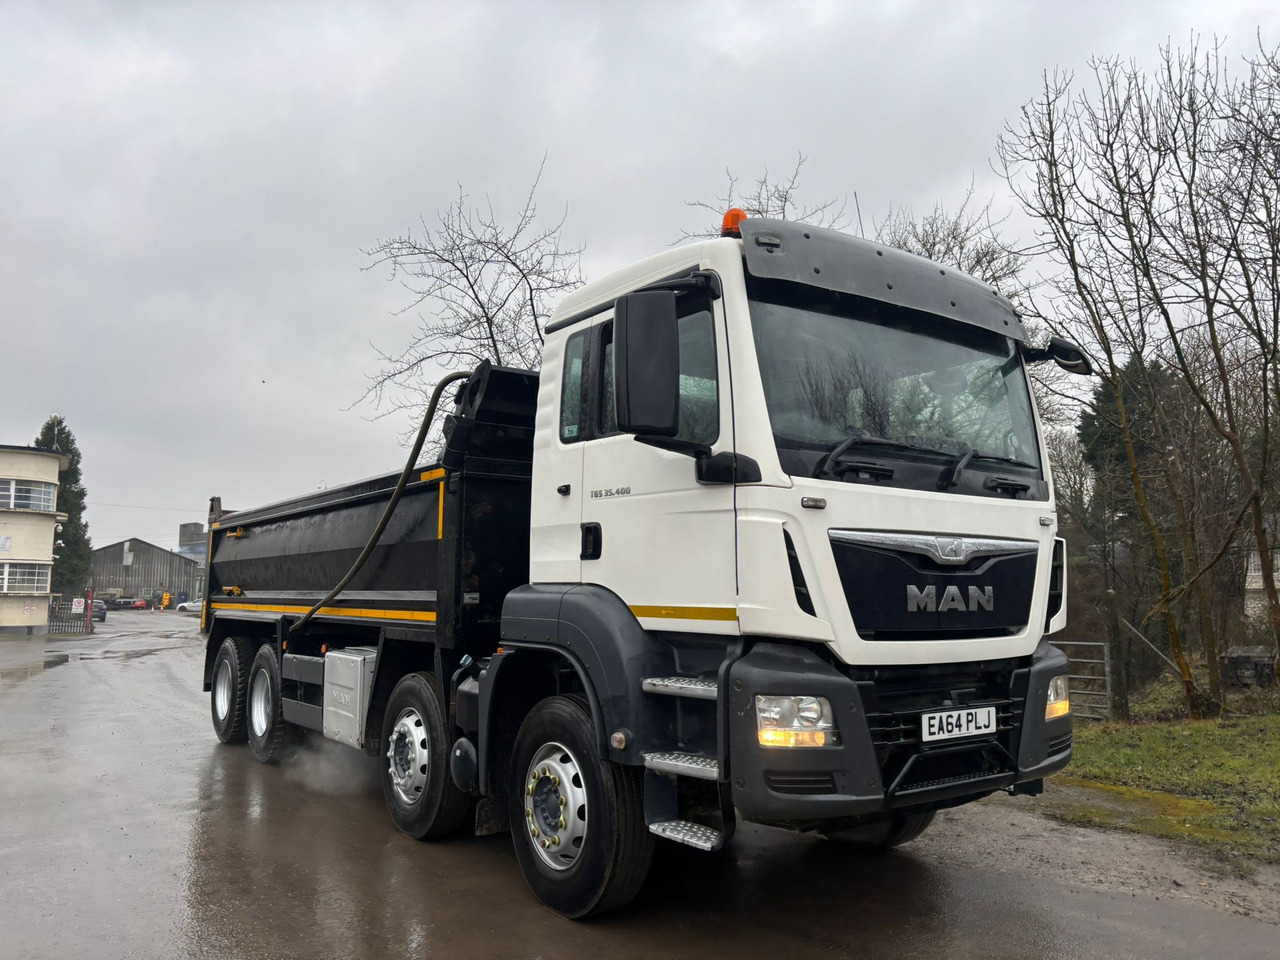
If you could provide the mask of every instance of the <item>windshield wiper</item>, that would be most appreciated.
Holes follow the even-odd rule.
[[[975,452],[973,458],[974,459],[999,462],[1029,469],[1038,469],[1037,465],[1020,459],[998,455]]]
[[[938,482],[938,489],[946,489],[956,486],[960,475],[973,459],[998,462],[1031,469],[1037,469],[1035,465],[1018,459],[999,455],[983,453],[973,447],[961,454],[956,456],[951,464],[945,469]]]
[[[882,448],[914,451],[946,456],[946,452],[903,441],[897,441],[869,435],[853,435],[837,445],[818,462],[813,472],[814,478],[819,478],[831,472],[837,472],[837,465],[843,455],[853,448],[863,446],[877,446]]]

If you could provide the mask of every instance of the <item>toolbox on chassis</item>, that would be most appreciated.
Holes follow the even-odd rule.
[[[804,225],[745,219],[717,239],[673,249],[573,293],[548,324],[541,375],[482,364],[458,388],[439,463],[246,511],[226,512],[212,500],[204,678],[219,739],[249,742],[259,760],[277,759],[298,727],[383,757],[382,787],[394,823],[412,838],[440,837],[473,820],[478,833],[511,829],[521,869],[543,904],[576,918],[626,904],[643,882],[656,836],[714,851],[731,837],[738,817],[882,848],[915,838],[938,811],[1001,790],[1035,793],[1072,756],[1066,658],[1043,638],[1065,625],[1066,560],[1026,364],[1045,360],[1088,373],[1084,354],[1061,339],[1033,349],[1011,304],[975,280],[905,253]]]

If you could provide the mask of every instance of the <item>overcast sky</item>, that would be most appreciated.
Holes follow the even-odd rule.
[[[996,136],[1050,67],[1084,70],[1090,54],[1119,54],[1150,63],[1160,42],[1216,33],[1237,53],[1249,50],[1259,26],[1270,43],[1280,42],[1280,3],[1268,2],[1128,3],[647,3],[520,4],[0,3],[0,443],[29,443],[49,413],[60,413],[80,440],[95,544],[136,536],[174,548],[178,522],[205,519],[210,494],[239,509],[401,466],[403,418],[370,422],[373,408],[349,409],[378,365],[371,344],[403,346],[413,320],[391,316],[406,294],[368,265],[360,250],[446,205],[459,184],[509,211],[547,154],[541,208],[568,208],[567,238],[584,245],[590,278],[658,250],[700,220],[684,201],[716,196],[728,166],[745,176],[789,169],[798,150],[810,157],[801,186],[810,199],[857,194],[867,221],[894,203],[922,209],[961,196],[971,179],[1004,210],[1009,202],[989,168]]]

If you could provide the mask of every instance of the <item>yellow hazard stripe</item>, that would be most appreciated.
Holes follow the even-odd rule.
[[[435,480],[440,480],[439,491],[438,522],[438,539],[443,539],[444,514],[444,479],[446,472],[444,468],[437,468],[420,474],[420,481],[425,482]]]
[[[631,605],[630,610],[638,618],[673,619],[719,621],[736,621],[738,617],[736,608],[709,607]]]
[[[435,622],[437,614],[433,611],[371,609],[336,607],[322,607],[316,615],[376,619],[390,619]],[[311,608],[307,606],[277,605],[246,603],[214,603],[210,605],[213,609],[234,610],[244,610],[260,612],[306,614]]]

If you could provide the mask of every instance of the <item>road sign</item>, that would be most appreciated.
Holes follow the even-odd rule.
[[[85,607],[85,600],[81,597],[77,597],[72,600],[72,613],[76,614],[80,614],[84,613]]]

